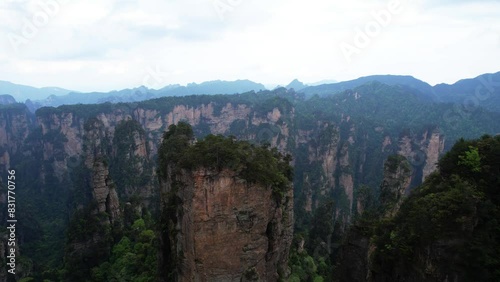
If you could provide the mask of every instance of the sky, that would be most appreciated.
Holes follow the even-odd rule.
[[[145,86],[157,89],[169,84],[183,84],[215,80],[249,79],[268,86],[285,85],[296,78],[307,83],[325,80],[343,81],[374,74],[412,75],[433,85],[439,83],[453,83],[457,80],[500,71],[500,1],[434,0],[311,0],[307,1],[283,0],[0,0],[0,80],[39,87],[55,86],[78,91],[104,91]]]

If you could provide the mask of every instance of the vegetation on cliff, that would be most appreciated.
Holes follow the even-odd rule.
[[[453,147],[439,162],[439,170],[434,173],[403,202],[399,211],[394,217],[381,219],[364,217],[351,227],[363,231],[364,235],[369,238],[374,251],[369,256],[369,266],[371,278],[375,281],[394,281],[398,278],[410,281],[427,281],[431,279],[443,280],[447,277],[456,281],[500,281],[500,225],[498,221],[500,214],[500,137],[485,136],[476,140],[459,140]]]
[[[270,148],[266,145],[262,146],[251,143],[247,141],[241,141],[232,136],[226,137],[219,135],[209,135],[202,139],[195,142],[193,140],[193,132],[190,125],[180,121],[177,125],[170,125],[169,130],[164,135],[164,139],[162,145],[159,150],[159,167],[158,174],[164,178],[167,170],[167,165],[172,164],[179,168],[191,170],[201,168],[219,171],[223,169],[229,169],[233,171],[241,178],[251,183],[257,183],[272,188],[274,193],[278,196],[283,194],[290,186],[293,176],[293,170],[290,164],[291,160],[291,156],[282,154],[275,148]]]
[[[314,213],[311,222],[310,230],[295,235],[294,242],[290,255],[289,265],[291,270],[290,282],[297,282],[301,281],[308,282],[315,282],[332,281],[334,270],[332,263],[332,256],[330,243],[332,242],[332,234],[334,230],[334,202],[330,200],[320,205]]]
[[[277,149],[271,149],[266,145],[262,146],[245,141],[239,141],[232,137],[209,135],[202,139],[196,141],[191,126],[184,122],[180,122],[176,125],[171,125],[168,131],[164,133],[163,140],[158,152],[158,174],[162,183],[162,203],[160,223],[161,261],[162,266],[160,276],[167,281],[176,281],[180,275],[190,275],[182,272],[185,267],[187,252],[181,247],[182,243],[178,242],[182,236],[186,236],[185,229],[196,228],[183,221],[183,216],[191,210],[184,205],[189,205],[189,197],[184,196],[194,193],[184,179],[190,179],[200,170],[213,175],[226,170],[230,170],[240,183],[257,184],[256,188],[271,191],[274,197],[263,196],[274,206],[285,207],[292,200],[286,197],[287,192],[290,192],[293,173],[290,165],[291,157],[280,153]],[[258,236],[267,236],[270,246],[276,247],[275,239],[288,236],[280,231],[278,226],[291,218],[289,214],[283,214],[283,221],[278,224],[274,221],[262,226]],[[286,274],[283,269],[279,268],[274,270],[282,277]],[[250,270],[243,275],[248,278],[257,274]],[[292,222],[288,222],[290,238]],[[255,212],[266,214],[266,209],[261,210]],[[287,247],[282,250],[288,258]],[[230,209],[238,209],[243,207],[234,206]],[[245,215],[250,214],[246,210]]]

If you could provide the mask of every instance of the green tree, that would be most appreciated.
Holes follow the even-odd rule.
[[[469,151],[466,151],[464,155],[460,155],[458,164],[466,166],[474,172],[480,172],[481,170],[481,158],[479,154],[478,148],[471,146],[469,146]]]

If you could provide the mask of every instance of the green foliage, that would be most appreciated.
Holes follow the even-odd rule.
[[[399,168],[403,169],[405,172],[409,172],[410,168],[408,162],[407,162],[405,157],[401,155],[396,154],[394,155],[390,155],[387,159],[386,164],[385,162],[385,167],[387,171],[392,173],[396,173],[398,169]]]
[[[294,174],[290,165],[291,156],[284,156],[275,149],[270,149],[265,146],[257,146],[245,141],[238,141],[233,137],[228,137],[209,135],[203,139],[196,142],[193,141],[193,132],[190,125],[180,121],[177,125],[171,125],[163,137],[163,141],[159,149],[158,158],[159,165],[158,172],[161,181],[171,180],[171,190],[163,195],[163,209],[160,220],[162,241],[166,243],[163,247],[164,267],[162,275],[171,280],[176,276],[176,272],[182,259],[182,253],[170,244],[176,236],[176,228],[181,200],[176,194],[179,188],[179,184],[174,175],[182,170],[192,171],[201,168],[216,171],[227,169],[231,170],[240,178],[252,183],[257,183],[271,189],[277,201],[281,201],[286,193],[291,187],[290,183]],[[247,275],[253,277],[251,270]],[[148,233],[141,236],[147,237]]]
[[[289,155],[285,156],[278,152],[276,148],[270,149],[263,147],[254,145],[246,141],[238,141],[231,137],[209,135],[190,146],[190,141],[192,138],[192,131],[189,125],[181,122],[176,126],[171,126],[169,131],[165,133],[163,143],[159,150],[159,174],[164,177],[169,164],[179,168],[193,170],[201,167],[218,171],[226,168],[232,170],[240,177],[251,183],[257,183],[272,188],[276,196],[281,196],[286,192],[293,177],[293,172],[292,168],[289,164],[292,158]]]
[[[312,256],[308,255],[305,250],[300,253],[297,252],[297,249],[292,249],[289,260],[289,265],[291,270],[291,274],[288,281],[301,281],[310,282],[325,281],[331,281],[331,267],[326,264],[324,258],[319,258],[319,261],[315,260]],[[322,266],[318,267],[318,264]]]
[[[104,114],[113,112],[115,106],[108,102],[107,103],[97,104],[91,104],[63,105],[56,108],[50,107],[42,107],[36,111],[36,116],[39,117],[48,118],[54,114],[59,115],[66,114],[70,113],[77,117],[87,119],[97,116],[99,114],[104,113]]]
[[[312,222],[311,230],[309,234],[309,249],[312,253],[315,247],[319,246],[322,243],[328,242],[328,241],[334,230],[334,204],[332,200],[328,200],[323,203],[315,210]]]
[[[137,142],[145,141],[144,147],[147,144],[144,131],[139,123],[134,120],[127,120],[129,121],[124,121],[117,125],[113,141],[114,148],[116,148],[115,156],[111,160],[110,167],[110,173],[115,182],[121,197],[124,194],[131,194],[139,188],[147,184],[151,181],[150,177],[152,173],[152,165],[146,156],[138,156],[134,153],[137,149]]]
[[[481,158],[479,154],[478,149],[471,146],[468,146],[470,150],[465,152],[465,155],[463,155],[459,156],[459,160],[458,164],[466,166],[474,172],[480,172],[481,170]]]
[[[435,270],[443,275],[452,272],[456,273],[466,281],[500,281],[500,260],[498,256],[500,249],[500,224],[498,220],[500,216],[500,177],[500,137],[485,136],[480,139],[468,141],[460,140],[439,162],[439,171],[428,177],[423,185],[416,189],[412,195],[405,201],[397,215],[392,219],[379,221],[372,239],[377,247],[374,257],[374,271],[379,272],[390,273],[397,275],[406,271],[409,276],[425,278],[427,264],[432,263]]]
[[[68,240],[66,249],[63,279],[70,281],[86,281],[86,277],[90,276],[90,269],[107,260],[113,243],[111,226],[105,222],[109,217],[103,213],[93,213],[97,203],[93,203],[85,209],[77,211],[74,215],[68,228],[67,240]],[[76,246],[82,244],[86,247],[81,249]]]
[[[98,266],[93,268],[91,276],[93,281],[139,281],[143,282],[156,281],[157,273],[157,253],[158,243],[154,231],[151,229],[153,222],[148,222],[141,218],[135,221],[133,225],[127,228],[124,233],[125,235],[113,246],[109,260],[102,263]]]
[[[158,151],[158,168],[157,172],[161,180],[167,178],[167,174],[168,167],[179,162],[185,151],[188,148],[194,137],[193,131],[190,125],[184,122],[180,122],[176,125],[170,125],[168,130],[163,135],[163,140],[161,145]]]

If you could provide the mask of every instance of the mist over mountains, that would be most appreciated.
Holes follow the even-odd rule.
[[[260,91],[266,89],[264,85],[247,80],[227,81],[217,81],[204,82],[199,84],[193,83],[183,86],[177,84],[164,86],[160,89],[152,89],[142,86],[131,89],[116,90],[109,92],[97,92],[83,93],[66,90],[58,88],[42,88],[38,89],[33,87],[13,84],[6,82],[0,83],[0,93],[8,94],[14,97],[17,101],[22,102],[26,99],[30,99],[36,109],[43,106],[54,106],[76,104],[91,104],[109,102],[128,102],[141,101],[154,98],[173,96],[198,95],[201,94],[233,94],[251,91]]]
[[[190,83],[185,86],[176,84],[168,85],[159,89],[151,89],[144,86],[131,89],[116,90],[109,92],[96,92],[84,93],[72,91],[56,87],[37,88],[29,86],[19,85],[4,81],[0,81],[0,94],[10,95],[18,102],[23,102],[27,100],[27,105],[33,111],[44,106],[56,107],[61,105],[84,104],[131,102],[136,102],[156,98],[173,96],[231,94],[242,93],[253,91],[257,92],[267,90],[265,85],[248,80],[226,81],[217,80],[200,83]],[[316,95],[322,96],[333,95],[357,87],[370,82],[377,81],[389,85],[398,85],[419,92],[423,99],[435,102],[452,103],[468,103],[468,107],[482,106],[489,110],[499,111],[500,98],[497,91],[500,79],[500,72],[490,74],[483,74],[473,78],[465,78],[453,84],[438,84],[434,86],[411,76],[393,75],[372,75],[348,81],[321,84],[317,85],[308,85],[296,79],[284,87],[305,94],[307,98]]]

